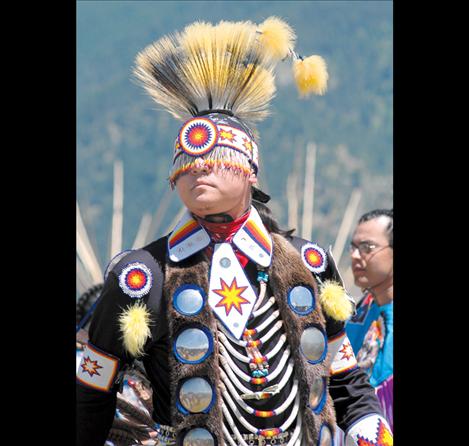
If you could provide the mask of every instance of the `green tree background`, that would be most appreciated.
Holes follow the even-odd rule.
[[[154,213],[168,187],[167,179],[170,166],[174,139],[181,124],[157,106],[132,79],[131,71],[136,54],[151,42],[194,21],[249,20],[259,23],[272,15],[283,18],[295,29],[297,36],[296,51],[305,56],[318,53],[326,59],[330,76],[328,92],[323,96],[300,101],[291,72],[291,62],[280,63],[277,72],[277,94],[271,104],[272,116],[259,125],[261,162],[260,186],[272,195],[271,207],[284,228],[288,223],[286,185],[288,175],[296,168],[302,179],[306,144],[311,141],[317,143],[313,230],[313,239],[324,246],[333,244],[352,190],[360,187],[362,194],[358,214],[377,207],[392,207],[393,131],[393,14],[391,1],[77,1],[77,197],[85,224],[101,265],[106,265],[109,259],[110,231],[112,215],[113,165],[115,159],[122,159],[124,166],[124,209],[123,250],[132,246],[143,212]],[[171,203],[159,230],[164,231],[181,205],[174,191]]]

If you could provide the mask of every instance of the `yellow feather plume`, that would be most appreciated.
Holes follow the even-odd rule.
[[[274,76],[273,71],[276,61],[271,58],[258,40],[257,26],[250,21],[234,22],[221,21],[216,25],[203,22],[195,22],[185,27],[181,32],[165,36],[147,47],[137,55],[134,74],[154,100],[161,105],[175,117],[184,121],[202,111],[217,109],[229,110],[253,130],[255,123],[264,119],[268,114],[269,103],[275,93]]]
[[[143,303],[138,303],[126,308],[119,317],[120,330],[122,334],[122,338],[125,349],[133,356],[135,357],[143,355],[143,348],[147,339],[152,336],[149,328],[150,322],[150,312]]]
[[[259,41],[264,48],[267,54],[274,59],[281,60],[288,56],[294,47],[296,36],[292,28],[284,21],[276,17],[272,16],[265,20],[263,23],[259,25],[258,30],[260,32]]]
[[[332,318],[338,321],[344,321],[350,318],[353,312],[353,305],[342,286],[334,281],[325,281],[320,291],[319,300],[325,313]]]
[[[312,93],[320,95],[324,94],[327,88],[328,75],[326,63],[322,57],[314,55],[303,59],[304,60],[298,59],[294,60],[293,65],[293,70],[295,81],[301,97],[305,97]]]

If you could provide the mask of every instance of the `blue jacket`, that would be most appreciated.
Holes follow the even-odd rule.
[[[370,293],[361,300],[357,306],[357,314],[346,324],[346,332],[356,356],[359,357],[359,352],[363,345],[366,336],[370,337],[373,335],[372,331],[375,330],[380,346],[376,358],[371,366],[367,370],[370,377],[370,383],[374,388],[393,375],[393,302],[378,307]]]

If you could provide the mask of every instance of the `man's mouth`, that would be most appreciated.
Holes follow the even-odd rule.
[[[357,266],[353,266],[352,269],[353,273],[356,274],[363,274],[365,273],[365,269],[361,267]]]
[[[199,186],[205,186],[214,187],[211,183],[202,181],[198,182],[197,182],[193,185],[191,189],[194,189]]]

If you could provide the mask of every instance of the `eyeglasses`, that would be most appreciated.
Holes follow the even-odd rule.
[[[351,255],[357,249],[358,249],[361,256],[363,256],[371,253],[372,252],[376,252],[380,251],[375,248],[379,248],[383,249],[387,247],[390,247],[390,245],[380,246],[366,241],[362,241],[364,242],[361,242],[357,245],[352,242],[350,242],[349,247],[349,251]]]

